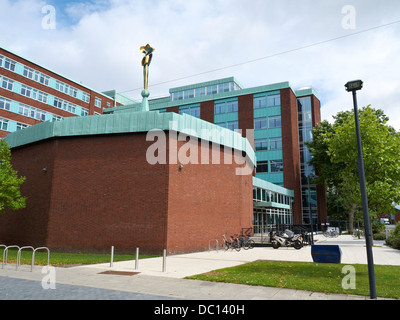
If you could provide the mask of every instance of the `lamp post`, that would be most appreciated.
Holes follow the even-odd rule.
[[[372,248],[372,237],[370,221],[366,188],[364,165],[363,160],[361,139],[359,121],[357,102],[356,91],[361,90],[363,86],[363,82],[361,80],[349,81],[345,86],[348,92],[352,92],[353,98],[356,132],[357,139],[358,157],[358,163],[357,161],[360,187],[361,191],[361,196],[363,211],[365,234],[366,247],[367,253],[368,267],[370,294],[370,299],[376,299],[377,295],[376,294],[375,275],[374,268]]]

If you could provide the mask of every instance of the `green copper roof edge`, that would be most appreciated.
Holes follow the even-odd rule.
[[[181,115],[174,113],[161,113],[153,111],[145,112],[118,113],[114,114],[65,118],[61,121],[45,122],[8,134],[5,139],[12,149],[13,148],[55,137],[94,135],[139,132],[147,132],[151,130],[170,130],[179,132],[234,149],[245,152],[250,161],[254,164],[256,163],[255,153],[247,139],[242,137],[239,133],[220,127],[203,120],[185,114]]]
[[[294,191],[285,188],[272,183],[256,177],[253,177],[253,187],[257,187],[275,192],[282,194],[287,196],[294,197]]]

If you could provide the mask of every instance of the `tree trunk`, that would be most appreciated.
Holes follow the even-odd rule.
[[[354,217],[354,215],[356,208],[357,205],[353,203],[350,208],[348,216],[349,224],[348,228],[349,234],[353,234]]]

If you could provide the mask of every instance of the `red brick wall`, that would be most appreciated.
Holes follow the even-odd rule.
[[[294,190],[294,201],[293,205],[294,219],[294,224],[302,224],[301,185],[300,163],[299,148],[298,126],[297,117],[297,99],[293,92],[289,87],[281,90],[282,138],[283,155],[284,177],[284,187],[291,190]]]
[[[235,175],[237,166],[233,159],[231,164],[224,164],[224,149],[218,147],[220,154],[221,164],[186,164],[179,170],[179,164],[170,164],[169,177],[168,227],[168,252],[175,252],[195,251],[201,249],[206,250],[210,240],[218,239],[220,247],[222,246],[222,235],[226,232],[227,236],[240,233],[242,228],[252,227],[253,202],[252,197],[252,175]],[[209,162],[211,163],[211,147],[198,147],[199,162],[201,152],[209,151]],[[179,142],[178,147],[190,142]],[[228,157],[232,158],[232,153],[227,151]],[[215,240],[211,243],[215,247]]]
[[[28,178],[21,191],[28,197],[26,209],[0,216],[0,242],[8,244],[47,246],[53,250],[68,251],[109,251],[112,245],[119,252],[133,252],[137,246],[144,253],[161,253],[165,247],[169,253],[207,249],[209,239],[222,239],[222,232],[239,233],[242,227],[251,227],[252,205],[252,189],[251,176],[235,176],[236,165],[214,165],[188,164],[179,172],[179,164],[151,165],[146,161],[146,149],[155,142],[145,140],[145,133],[71,137],[53,139],[13,149],[12,153],[14,169]]]

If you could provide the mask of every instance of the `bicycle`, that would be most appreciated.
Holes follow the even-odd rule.
[[[234,248],[236,251],[240,251],[241,248],[239,240],[237,237],[235,238],[232,236],[230,236],[230,240],[229,241],[226,237],[226,233],[224,234],[223,235],[223,247],[226,252],[229,249],[233,250]]]
[[[250,239],[249,236],[245,236],[243,235],[239,237],[241,248],[242,246],[245,250],[252,249],[254,248],[255,244],[254,240]]]

